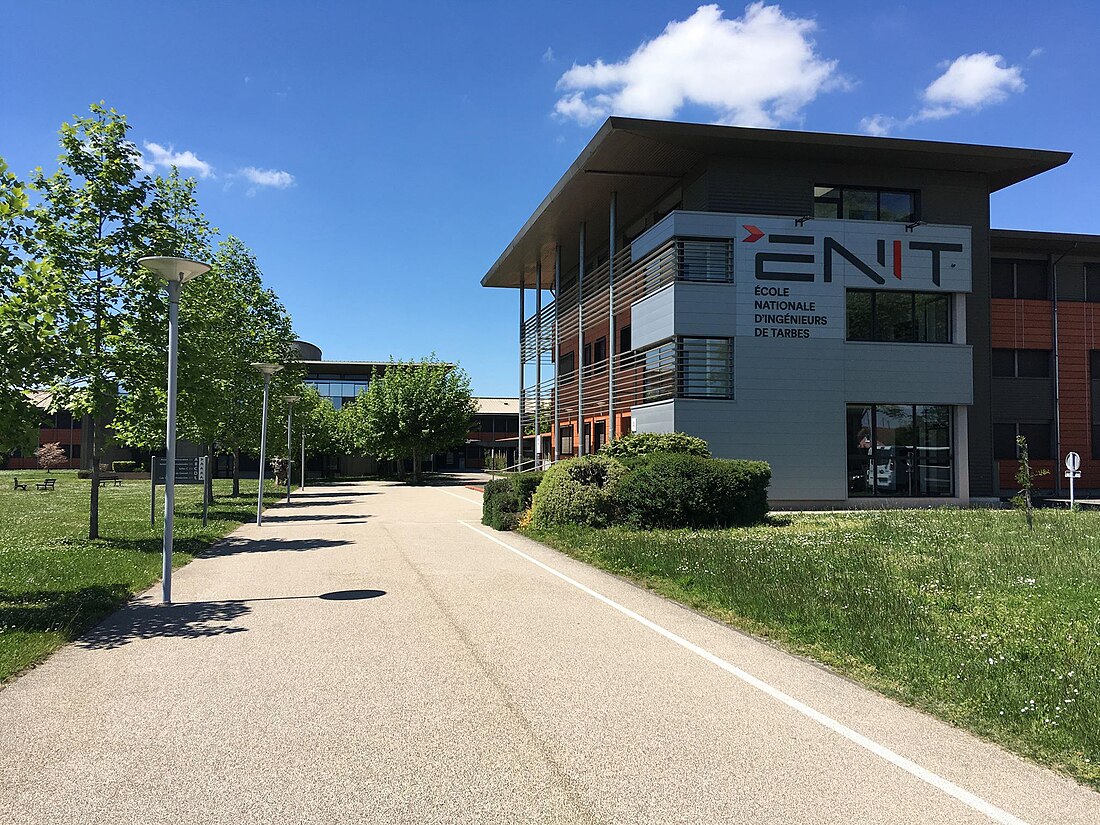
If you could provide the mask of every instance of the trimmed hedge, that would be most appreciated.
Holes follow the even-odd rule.
[[[665,528],[705,528],[752,524],[763,521],[768,511],[767,490],[771,477],[770,467],[766,462],[713,459],[680,453],[653,453],[629,461],[630,468],[617,486],[615,496],[619,521],[640,529]]]
[[[547,527],[565,524],[583,524],[600,527],[614,523],[617,508],[615,494],[618,483],[626,471],[622,464],[609,456],[597,454],[557,462],[546,473],[532,500],[532,524],[537,527]]]
[[[122,472],[133,472],[138,465],[136,461],[129,460],[131,461],[116,461],[112,462],[112,471],[117,473]]]
[[[540,471],[533,471],[514,475],[509,478],[490,481],[485,485],[483,493],[483,510],[482,523],[497,530],[506,531],[515,530],[523,513],[530,507],[533,494],[540,484],[544,473]]]
[[[684,453],[708,459],[711,455],[707,442],[703,439],[680,432],[664,433],[634,432],[624,435],[605,444],[598,452],[613,458],[620,459],[657,453]]]

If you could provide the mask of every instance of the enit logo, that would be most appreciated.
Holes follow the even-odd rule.
[[[838,255],[874,282],[881,285],[887,283],[881,272],[900,280],[903,276],[904,251],[930,255],[932,281],[935,286],[941,286],[942,253],[961,253],[965,247],[958,243],[941,243],[915,240],[906,242],[896,239],[889,241],[892,254],[887,262],[887,239],[878,239],[876,243],[877,271],[874,263],[868,263],[831,236],[797,235],[766,233],[754,225],[746,224],[743,228],[749,233],[742,239],[742,243],[756,243],[766,236],[768,245],[815,246],[814,250],[806,253],[760,251],[755,254],[755,275],[758,280],[809,282],[815,281],[815,271],[788,271],[768,268],[768,264],[779,263],[816,265],[819,251],[823,258],[823,278],[825,282],[832,282],[834,261]],[[816,248],[820,239],[820,250]]]

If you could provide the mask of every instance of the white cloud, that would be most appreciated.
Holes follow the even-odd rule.
[[[239,174],[248,181],[256,186],[270,187],[283,189],[294,185],[295,179],[291,173],[285,171],[272,169],[267,170],[249,166],[241,169]]]
[[[1003,102],[1010,94],[1024,91],[1026,87],[1020,66],[1006,66],[1004,56],[981,52],[961,56],[944,65],[944,72],[929,84],[920,96],[924,106],[914,114],[903,119],[881,114],[863,118],[859,127],[865,132],[874,135],[884,135],[894,130],[905,128],[919,122],[942,119],[967,111],[976,111],[986,106]]]
[[[542,62],[547,63],[552,63],[555,59],[555,55],[552,47],[547,47],[546,51],[542,54]]]
[[[166,147],[154,142],[145,141],[143,145],[145,152],[141,153],[140,166],[146,173],[153,174],[158,167],[166,168],[174,166],[182,171],[195,173],[202,179],[214,176],[214,169],[212,165],[200,159],[190,150],[176,152],[171,144]]]
[[[836,72],[837,61],[821,59],[810,36],[817,26],[813,20],[786,16],[780,7],[757,2],[748,6],[742,18],[726,19],[718,5],[702,5],[687,20],[670,22],[659,36],[642,44],[625,60],[615,63],[574,64],[557,82],[562,94],[555,106],[556,115],[588,125],[611,114],[671,119],[685,105],[693,104],[713,109],[720,123],[769,127],[798,118],[802,108],[824,91],[848,85]]]

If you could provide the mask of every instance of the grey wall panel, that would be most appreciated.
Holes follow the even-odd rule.
[[[1084,266],[1080,261],[1072,262],[1068,260],[1058,264],[1056,268],[1057,278],[1057,296],[1059,301],[1085,301],[1085,287]]]
[[[668,338],[673,335],[675,314],[674,307],[675,285],[671,285],[632,304],[631,311],[631,344],[633,349],[643,349],[654,343]]]
[[[789,167],[774,168],[757,160],[715,159],[706,168],[708,210],[719,212],[741,212],[755,214],[800,216],[813,213],[812,194],[813,180],[803,174],[790,174]]]
[[[633,420],[632,427],[639,432],[650,432],[663,433],[677,431],[674,413],[674,401],[668,401],[660,403],[649,404],[632,408],[631,414]]]
[[[991,406],[993,420],[1001,422],[1036,421],[1046,421],[1054,419],[1053,388],[1053,380],[1042,378],[993,378],[992,383]]]
[[[675,330],[678,335],[709,337],[732,337],[735,333],[736,290],[733,283],[697,283],[681,282],[674,285]]]
[[[847,341],[844,348],[845,384],[845,400],[849,403],[892,403],[970,405],[973,401],[972,348],[965,345],[941,344],[879,344]]]

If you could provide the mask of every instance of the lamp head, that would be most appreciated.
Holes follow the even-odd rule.
[[[166,281],[176,281],[182,284],[210,270],[210,265],[185,258],[162,256],[151,256],[139,259],[138,264],[148,270],[153,272]]]
[[[290,395],[283,397],[284,402],[289,403],[287,404],[292,404],[297,401],[300,400],[300,396]]]
[[[279,364],[263,362],[253,362],[251,365],[264,375],[269,377],[282,370],[283,366]]]

